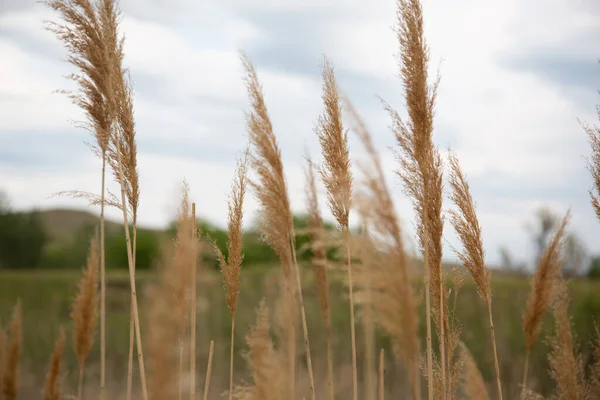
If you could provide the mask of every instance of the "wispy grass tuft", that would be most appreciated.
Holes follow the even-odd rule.
[[[65,331],[61,326],[49,364],[49,369],[46,378],[44,390],[44,400],[60,400],[62,396],[61,384],[60,379],[61,363],[65,342]]]
[[[243,252],[242,235],[243,207],[247,184],[248,151],[246,150],[242,159],[239,161],[232,187],[228,207],[228,238],[227,249],[228,257],[227,261],[214,240],[213,241],[213,249],[217,255],[224,280],[224,284],[226,291],[226,302],[231,314],[231,319],[230,370],[229,399],[231,400],[233,395],[233,375],[234,341],[235,325],[237,306],[237,299],[239,292],[241,267],[244,256]]]
[[[71,315],[73,322],[73,338],[75,350],[79,365],[78,400],[81,400],[83,395],[83,386],[85,370],[85,363],[93,344],[94,334],[96,326],[98,314],[98,297],[97,293],[99,264],[98,235],[97,232],[90,241],[87,264],[80,282],[77,296],[74,301]]]
[[[555,287],[556,280],[559,276],[563,258],[562,253],[564,246],[566,231],[566,227],[570,219],[570,210],[565,216],[546,248],[539,260],[535,273],[532,279],[532,287],[528,299],[525,312],[523,316],[523,327],[525,336],[526,356],[522,388],[524,392],[527,388],[527,381],[529,358],[531,350],[536,341],[538,336],[543,315],[550,306]]]
[[[352,369],[353,399],[358,400],[358,388],[354,299],[353,291],[354,287],[352,272],[351,250],[350,243],[349,216],[352,205],[352,176],[350,168],[350,160],[347,131],[342,125],[342,106],[333,68],[330,62],[325,58],[323,62],[322,79],[323,79],[322,98],[325,109],[319,117],[316,131],[318,136],[324,161],[319,169],[327,194],[328,206],[345,238],[346,244],[347,266],[350,313],[352,356]]]

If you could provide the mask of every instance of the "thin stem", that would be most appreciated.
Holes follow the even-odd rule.
[[[212,371],[212,364],[214,349],[214,340],[211,340],[210,345],[209,356],[207,370],[206,378],[205,382],[204,395],[203,399],[206,400],[208,399],[208,397],[210,382]]]
[[[524,369],[523,379],[522,388],[522,399],[524,399],[527,388],[528,369],[529,365],[530,353],[530,349],[528,348],[526,352],[525,364]]]
[[[100,396],[101,400],[104,400],[105,396],[106,368],[106,284],[105,261],[105,221],[104,217],[105,199],[105,181],[106,159],[106,151],[102,151],[102,166],[101,189],[100,220],[100,289],[101,293],[100,300],[100,336],[101,352],[100,361],[101,365],[100,378]]]
[[[123,165],[120,146],[118,137],[115,135],[117,147],[116,152],[118,156],[118,162],[121,187],[121,196],[124,224],[126,239],[126,243],[128,259],[132,302],[132,314],[134,319],[134,323],[139,366],[143,400],[148,400],[148,396],[147,389],[141,339],[141,334],[139,320],[139,316],[137,300],[135,274],[135,270],[134,259],[132,251],[130,234],[128,225],[127,204],[125,194]],[[134,236],[135,234],[135,226],[134,228]]]
[[[129,342],[128,367],[127,392],[127,400],[131,400],[132,396],[133,363],[133,353],[135,338],[134,334],[135,330],[135,322],[133,313],[132,309],[133,305],[133,295],[130,298],[130,333]],[[135,269],[137,250],[137,224],[134,218],[133,227],[133,264]]]
[[[183,380],[184,360],[183,362],[184,356],[184,344],[183,340],[185,332],[181,332],[179,340],[179,381],[178,400],[182,400],[183,396]]]
[[[383,347],[380,351],[379,360],[379,385],[378,400],[384,400],[384,350]]]
[[[309,376],[309,381],[311,393],[311,399],[315,400],[315,388],[310,349],[306,317],[301,284],[300,276],[295,247],[295,233],[292,227],[290,247],[292,254],[296,277],[297,288],[296,292],[297,298],[300,303],[303,332],[305,349],[306,353],[307,365]]]
[[[364,312],[363,319],[363,334],[365,350],[365,389],[365,398],[368,400],[374,400],[376,394],[375,367],[374,363],[376,358],[374,346],[375,345],[374,332],[372,302],[372,297],[371,274],[367,274],[366,291],[367,298],[366,303],[363,308]]]
[[[498,399],[501,400],[503,399],[501,382],[500,377],[499,364],[496,346],[495,334],[495,330],[494,328],[492,312],[491,299],[488,299],[488,310],[490,326],[490,332],[494,355],[494,362],[495,366],[496,380],[498,395]]]
[[[429,400],[433,400],[433,357],[432,344],[431,321],[430,287],[430,267],[429,263],[428,236],[428,231],[426,223],[424,222],[423,243],[425,274],[425,288],[426,310],[427,357],[428,379],[428,396]],[[427,208],[424,207],[423,212],[424,214],[423,221],[427,221]]]
[[[132,388],[133,366],[133,353],[135,336],[134,335],[135,326],[134,321],[133,314],[131,311],[131,305],[130,308],[130,331],[129,343],[128,366],[127,385],[127,389],[126,396],[127,400],[132,400]],[[132,296],[130,296],[130,305],[133,300]]]
[[[356,349],[355,324],[354,309],[353,286],[352,268],[350,246],[350,233],[348,227],[345,227],[346,241],[347,259],[348,281],[349,291],[350,311],[351,333],[352,352],[353,384],[353,400],[358,400],[358,383],[357,372]]]
[[[230,371],[229,394],[229,400],[232,400],[233,392],[233,375],[234,355],[234,344],[235,334],[234,336],[235,328],[235,314],[236,316],[235,310],[232,314],[231,338],[230,353]]]
[[[445,350],[445,342],[446,338],[445,334],[444,303],[444,287],[443,276],[441,272],[441,259],[440,261],[439,269],[440,271],[439,294],[440,294],[439,305],[439,313],[440,319],[439,323],[440,327],[440,361],[441,370],[443,394],[443,398],[446,398],[450,396],[450,385],[446,386],[446,369],[449,362],[446,357]]]
[[[77,400],[82,400],[83,389],[84,369],[84,365],[82,362],[79,367],[78,387],[78,391]]]
[[[335,395],[333,377],[333,333],[332,331],[330,315],[327,316],[326,325],[327,356],[328,370],[328,376],[329,396],[330,400],[335,400]]]
[[[195,203],[192,203],[192,220],[193,232],[192,232],[194,259],[192,266],[191,281],[191,293],[190,330],[190,388],[191,386],[190,395],[190,400],[195,400],[196,396],[196,324],[197,302],[196,296],[197,282],[197,257],[196,238],[197,234],[196,217],[196,207]]]

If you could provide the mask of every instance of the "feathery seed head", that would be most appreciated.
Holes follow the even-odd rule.
[[[46,378],[44,390],[44,400],[60,400],[61,396],[60,373],[62,356],[65,343],[65,332],[63,327],[60,327],[59,335],[56,341],[54,349],[51,357],[49,369]]]
[[[342,108],[334,73],[333,68],[325,57],[323,64],[323,92],[322,97],[324,105],[324,112],[319,116],[317,131],[325,163],[319,169],[328,194],[328,203],[331,211],[342,230],[348,230],[349,214],[351,206],[352,178],[350,167],[350,161],[347,132],[344,128],[342,122]]]
[[[545,250],[540,259],[534,275],[532,279],[532,288],[528,298],[526,309],[523,319],[523,325],[527,350],[531,349],[536,339],[539,332],[541,320],[543,315],[550,305],[555,284],[560,272],[563,259],[563,253],[566,227],[570,218],[570,211],[568,211]]]
[[[78,287],[78,293],[73,304],[71,315],[73,322],[73,330],[75,350],[80,366],[83,366],[91,348],[93,343],[94,332],[97,320],[98,310],[97,304],[98,300],[97,292],[98,282],[99,259],[98,238],[98,233],[96,232],[90,242],[87,264]]]
[[[469,186],[462,171],[457,157],[451,152],[449,157],[450,165],[450,183],[452,190],[451,199],[459,209],[450,211],[451,218],[451,222],[459,236],[463,245],[463,252],[458,252],[458,256],[470,273],[476,285],[478,294],[487,302],[491,302],[491,290],[490,283],[491,275],[485,264],[484,257],[485,259],[480,225],[476,214],[475,205],[471,195]]]

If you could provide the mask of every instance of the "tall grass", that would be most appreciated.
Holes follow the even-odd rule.
[[[450,400],[462,395],[475,400],[490,397],[477,361],[463,342],[461,326],[456,315],[456,302],[462,274],[454,272],[454,306],[450,308],[445,272],[442,267],[443,179],[445,165],[433,139],[435,107],[438,81],[428,82],[429,51],[424,34],[423,9],[420,0],[397,0],[399,68],[408,119],[387,104],[397,145],[398,172],[405,190],[412,201],[416,214],[417,240],[423,259],[423,269],[410,257],[381,162],[370,133],[349,100],[342,102],[332,64],[325,58],[322,67],[323,109],[316,126],[323,161],[317,168],[326,191],[328,207],[343,238],[324,232],[313,165],[308,162],[306,191],[316,292],[324,319],[327,351],[327,397],[334,400],[334,343],[346,333],[334,331],[328,273],[339,262],[328,259],[328,248],[344,248],[343,264],[347,277],[350,318],[352,398],[358,400],[359,374],[355,326],[355,307],[366,315],[367,359],[363,372],[367,398],[383,399],[385,363],[383,348],[375,366],[374,322],[392,343],[392,355],[406,373],[409,397],[421,400],[422,377],[426,378],[428,398]],[[136,241],[140,195],[132,85],[123,64],[124,44],[119,32],[119,9],[115,0],[45,0],[65,23],[48,26],[66,46],[70,62],[79,72],[71,76],[80,91],[68,94],[86,114],[85,126],[93,132],[102,164],[101,193],[63,192],[100,206],[100,237],[94,237],[72,313],[74,341],[79,370],[77,399],[83,399],[86,361],[92,348],[98,311],[100,315],[100,398],[106,395],[106,282],[104,252],[104,208],[109,205],[121,209],[126,240],[131,302],[129,354],[126,397],[133,398],[133,352],[136,345],[142,399],[183,399],[188,381],[190,399],[196,399],[196,363],[197,268],[203,245],[197,231],[195,208],[184,185],[174,241],[166,245],[157,280],[148,286],[143,308],[138,306],[136,275]],[[221,268],[230,318],[228,399],[261,400],[290,400],[310,394],[312,400],[317,398],[300,265],[296,252],[296,236],[282,157],[255,66],[244,54],[241,58],[250,105],[245,117],[250,146],[238,165],[229,199],[227,252],[223,255],[214,242],[213,247]],[[526,354],[521,395],[526,399],[536,394],[527,384],[529,358],[547,309],[554,310],[555,330],[550,340],[549,369],[559,398],[591,398],[600,385],[600,351],[596,342],[596,359],[586,377],[571,328],[566,284],[561,275],[565,229],[570,216],[568,212],[539,260],[523,319]],[[252,380],[234,379],[235,338],[243,256],[242,222],[247,184],[258,199],[261,234],[279,258],[279,294],[274,306],[260,302],[255,323],[246,335],[246,357]],[[504,397],[492,310],[491,275],[485,264],[481,230],[468,184],[455,155],[449,156],[450,196],[457,208],[448,215],[464,247],[458,254],[486,307],[498,400]],[[0,350],[2,393],[7,400],[17,399],[22,327],[20,303],[16,304],[7,339],[0,330]],[[64,338],[60,335],[51,358],[44,397],[49,400],[61,397],[60,376]],[[343,107],[367,154],[367,163],[361,165],[361,179],[354,181]],[[596,127],[585,127],[591,141],[592,157],[589,166],[596,187],[589,193],[599,217],[600,136]],[[419,303],[411,274],[423,275],[425,304],[425,345],[421,349]],[[214,361],[215,341],[211,339],[203,398],[208,400]],[[120,197],[105,194],[105,174],[107,164],[120,188]],[[298,313],[302,327],[305,363],[299,364],[296,356]],[[355,237],[350,230],[350,212],[362,218],[362,236]],[[146,378],[142,337],[146,341],[150,380]],[[140,308],[144,311],[145,329],[142,336]],[[438,335],[435,352],[432,319]],[[100,288],[100,305],[96,304],[98,284]],[[189,322],[189,349],[185,348]],[[275,314],[273,327],[270,314]]]

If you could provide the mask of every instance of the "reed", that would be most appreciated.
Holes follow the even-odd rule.
[[[97,294],[99,262],[98,237],[97,232],[92,238],[90,242],[87,264],[80,282],[78,293],[74,301],[71,316],[73,323],[73,337],[75,352],[77,356],[79,367],[79,377],[78,384],[77,399],[81,400],[83,395],[83,390],[85,367],[86,360],[92,347],[98,314],[98,298]]]
[[[65,342],[65,331],[61,326],[50,361],[49,369],[46,378],[43,396],[44,400],[60,400],[62,396],[61,384],[60,379],[61,363]]]
[[[468,183],[460,167],[459,161],[455,154],[450,153],[449,159],[450,169],[450,185],[452,189],[451,198],[458,210],[450,210],[451,221],[463,245],[463,251],[457,253],[459,258],[470,273],[476,286],[478,294],[487,303],[491,341],[493,350],[496,381],[498,399],[502,399],[502,390],[492,310],[491,272],[486,266],[481,229]]]
[[[352,272],[349,220],[349,216],[352,205],[352,175],[350,169],[350,161],[347,132],[344,128],[342,122],[342,107],[333,68],[330,62],[325,58],[323,62],[322,78],[323,82],[322,97],[324,109],[318,120],[317,127],[317,132],[324,161],[319,170],[326,190],[329,209],[337,222],[340,230],[345,237],[346,249],[349,299],[350,307],[350,323],[352,351],[352,367],[353,399],[358,400],[358,387],[354,299],[353,291],[354,287]]]
[[[242,233],[243,211],[244,198],[246,193],[247,181],[248,151],[246,151],[243,157],[238,163],[238,165],[232,186],[228,207],[228,238],[227,249],[228,257],[227,261],[214,240],[213,241],[213,248],[217,256],[223,276],[224,284],[226,291],[226,302],[231,314],[231,330],[230,359],[229,400],[231,400],[233,395],[234,343],[235,321],[237,306],[237,299],[239,292],[241,267],[244,255],[242,249]]]
[[[559,275],[562,262],[561,254],[564,247],[565,236],[566,227],[570,219],[570,211],[568,211],[546,248],[539,260],[534,276],[532,278],[532,287],[528,298],[525,312],[523,316],[523,326],[525,337],[526,355],[522,388],[524,394],[527,387],[527,383],[529,359],[531,350],[536,341],[538,336],[543,315],[547,310],[551,304],[552,296],[555,289],[555,283]]]

